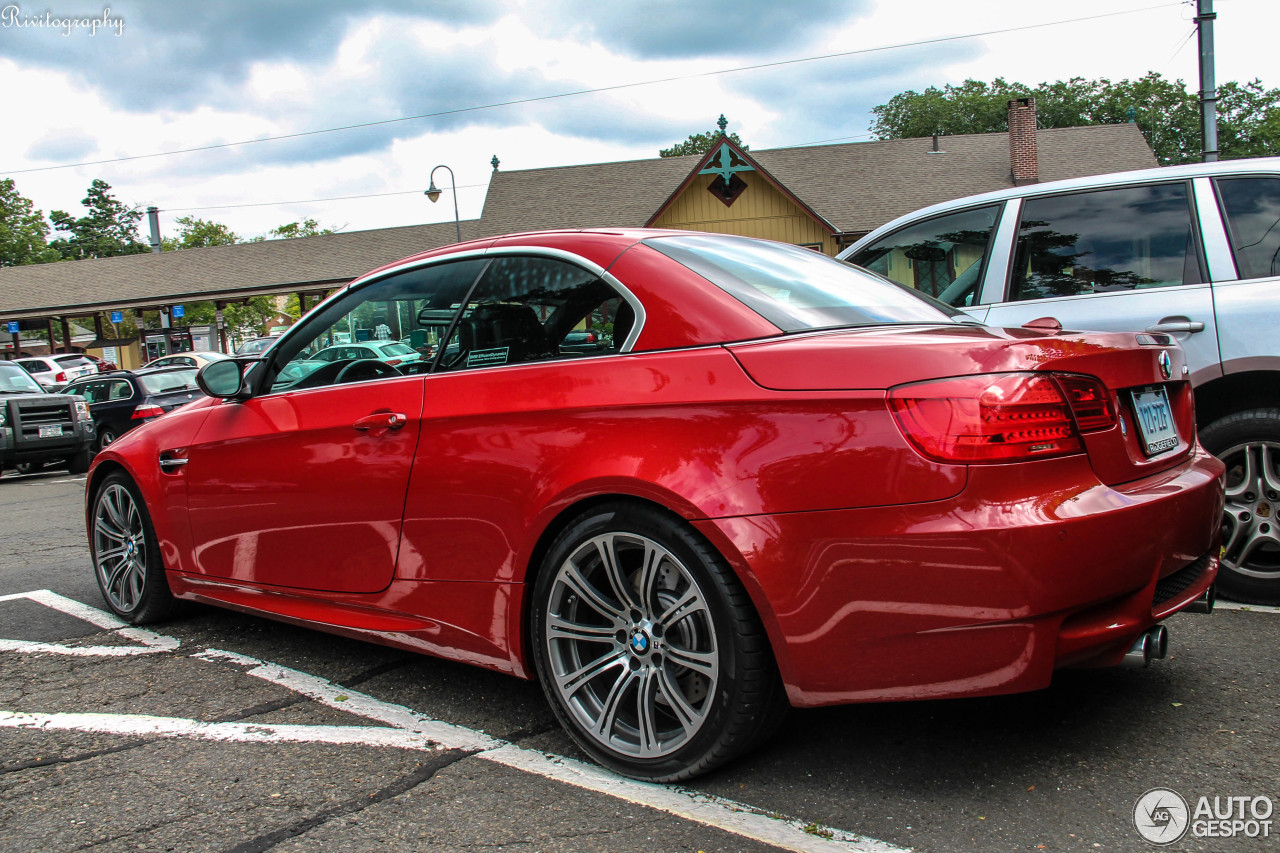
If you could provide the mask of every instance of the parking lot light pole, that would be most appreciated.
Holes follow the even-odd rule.
[[[459,220],[456,192],[456,180],[451,168],[446,165],[441,164],[432,169],[429,180],[430,184],[425,193],[433,204],[436,202],[440,196],[442,191],[434,185],[434,175],[435,171],[441,168],[445,168],[450,174],[453,197],[453,201],[455,212],[455,222],[457,242],[461,242],[460,219]]]

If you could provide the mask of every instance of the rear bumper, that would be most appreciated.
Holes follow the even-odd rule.
[[[1215,579],[1222,508],[1222,464],[1197,447],[1174,468],[1115,488],[1099,484],[1082,456],[1014,466],[972,466],[966,490],[954,499],[928,504],[730,518],[700,522],[699,527],[736,565],[768,628],[791,701],[797,706],[1012,693],[1045,687],[1059,666],[1115,665],[1140,633],[1193,602]]]

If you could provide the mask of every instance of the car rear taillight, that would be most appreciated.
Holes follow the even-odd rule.
[[[386,361],[386,365],[393,366],[399,365],[403,361],[400,359],[393,359]]]
[[[60,383],[64,383],[68,381],[67,373],[63,372],[58,372],[55,376],[54,381]]]
[[[1054,378],[1065,393],[1078,427],[1083,433],[1107,429],[1115,425],[1117,421],[1116,412],[1109,393],[1100,381],[1092,377],[1072,374],[1054,374]]]
[[[1092,377],[1058,374],[1014,373],[958,377],[899,386],[889,391],[888,403],[903,433],[920,452],[931,459],[952,463],[993,463],[1067,455],[1083,451],[1080,432],[1104,429],[1115,424],[1115,412],[1105,387]]]
[[[138,406],[133,413],[130,419],[144,419],[156,417],[163,415],[164,411],[160,406],[152,404]]]
[[[594,343],[597,341],[597,337],[594,332],[588,331],[585,339],[587,343]]]

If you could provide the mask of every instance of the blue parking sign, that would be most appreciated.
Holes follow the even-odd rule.
[[[113,323],[121,323],[123,320],[123,313],[120,311],[111,311],[110,314],[110,321]]]
[[[172,307],[172,316],[175,318],[180,318],[184,316],[185,310],[183,305],[177,305]]]
[[[11,321],[7,323],[7,328],[10,333],[19,333],[19,323],[15,321]]]

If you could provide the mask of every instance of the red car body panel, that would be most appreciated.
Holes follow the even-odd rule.
[[[527,676],[529,583],[558,524],[590,502],[622,496],[657,504],[690,521],[730,563],[761,615],[793,705],[988,694],[1042,688],[1057,666],[1115,664],[1137,635],[1198,597],[1214,580],[1222,500],[1222,465],[1199,448],[1192,428],[1190,387],[1160,374],[1156,355],[1166,352],[1177,377],[1184,362],[1176,346],[1139,346],[1134,337],[956,325],[860,328],[789,336],[683,265],[637,241],[658,231],[524,234],[434,250],[381,271],[494,247],[545,247],[606,269],[638,299],[647,313],[633,352],[400,378],[254,397],[244,402],[207,399],[136,430],[98,455],[88,489],[117,465],[129,470],[147,500],[174,594]],[[1012,464],[950,464],[926,459],[904,436],[887,404],[888,388],[939,376],[1051,370],[1098,377],[1111,390],[1167,383],[1179,436],[1177,447],[1149,458],[1138,446],[1136,425],[1125,420],[1082,436],[1086,453]],[[380,412],[406,415],[399,429],[361,429],[356,423]],[[1156,583],[1182,571],[1191,581],[1157,602]],[[164,453],[190,460],[169,474],[154,464]]]

